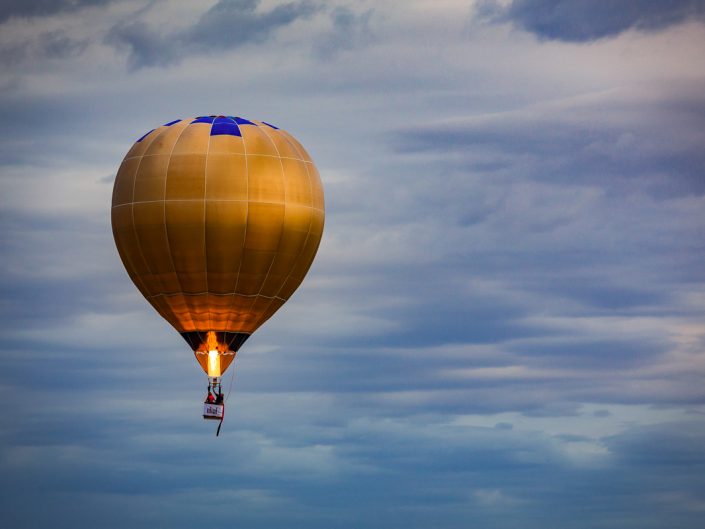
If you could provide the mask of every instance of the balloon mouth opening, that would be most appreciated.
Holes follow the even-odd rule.
[[[229,352],[236,353],[249,337],[251,333],[224,331],[187,331],[179,333],[189,345],[194,353],[207,353],[211,350],[217,350],[222,353]]]
[[[200,345],[195,354],[206,355],[205,362],[206,372],[210,378],[216,377],[220,377],[230,362],[224,362],[222,356],[227,354],[234,355],[229,349],[229,345],[220,341],[217,335],[214,331],[208,331],[205,339]]]
[[[250,335],[245,333],[218,331],[192,331],[181,333],[194,352],[196,359],[209,378],[220,378],[234,360],[236,353]]]

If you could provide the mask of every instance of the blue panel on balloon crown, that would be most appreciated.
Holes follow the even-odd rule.
[[[191,123],[191,124],[200,123],[212,124],[215,120],[215,116],[201,116],[194,119]]]
[[[210,136],[221,135],[225,135],[242,136],[239,128],[234,122],[222,123],[215,122],[213,125],[210,132]]]
[[[137,143],[142,141],[145,138],[152,132],[156,129],[152,129],[141,137],[136,141]]]
[[[176,119],[163,125],[164,126],[170,126],[179,122],[183,120],[180,119]]]
[[[262,123],[274,129],[279,130],[279,127],[277,127],[269,123],[262,121]]]
[[[238,117],[236,117],[228,116],[232,119],[238,124],[241,125],[255,125],[256,127],[256,124],[246,119]]]

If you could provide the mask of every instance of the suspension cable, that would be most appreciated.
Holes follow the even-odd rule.
[[[233,359],[230,380],[227,394],[224,397],[222,402],[223,404],[223,416],[220,421],[216,432],[216,436],[220,436],[219,435],[223,422],[224,418],[225,404],[227,401],[232,390],[234,379],[236,366],[235,359]],[[221,386],[221,392],[222,390],[222,384]]]

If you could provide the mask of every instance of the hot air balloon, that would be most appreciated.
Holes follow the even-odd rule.
[[[318,248],[324,227],[324,198],[320,176],[308,153],[292,135],[269,123],[239,117],[210,115],[172,121],[146,133],[130,148],[116,175],[112,199],[112,229],[118,252],[130,278],[145,298],[185,339],[210,381],[203,417],[222,419],[223,410],[221,377],[245,341],[289,299],[307,274]]]

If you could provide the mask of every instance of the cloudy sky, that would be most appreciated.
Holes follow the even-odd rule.
[[[335,0],[170,2],[165,0],[5,0],[0,11],[0,525],[9,529],[238,527],[243,528],[303,528],[696,529],[705,515],[705,1],[701,0]],[[248,341],[238,358],[222,434],[199,418],[206,380],[183,339],[144,302],[124,271],[112,241],[109,215],[113,176],[127,150],[144,132],[176,118],[222,113],[267,121],[290,131],[308,148],[319,168],[326,190],[326,233],[309,277],[287,305]]]

